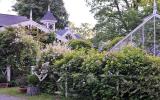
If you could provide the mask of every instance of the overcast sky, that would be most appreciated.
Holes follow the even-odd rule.
[[[82,23],[89,23],[93,25],[96,23],[96,22],[93,17],[93,15],[89,12],[89,8],[86,5],[85,1],[83,0],[63,0],[65,4],[65,7],[67,11],[69,14],[69,20],[77,25],[80,25]],[[15,14],[17,13],[13,12],[11,7],[15,4],[15,0],[0,0],[0,13],[7,14]]]

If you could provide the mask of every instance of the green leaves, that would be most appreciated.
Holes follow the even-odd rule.
[[[83,48],[90,49],[92,47],[92,43],[90,41],[82,40],[72,40],[70,41],[69,41],[68,45],[71,49],[75,50],[76,49],[85,49]]]
[[[24,30],[20,28],[18,29],[9,28],[5,31],[3,32],[0,32],[0,52],[1,50],[0,57],[1,66],[4,66],[8,64],[12,66],[13,67],[20,69],[24,69],[23,71],[27,69],[25,69],[20,67],[35,65],[35,61],[37,56],[39,55],[40,51],[40,46],[38,42],[34,40],[32,36],[27,35]]]
[[[107,56],[106,61],[106,66],[104,70],[105,71],[105,75],[104,79],[102,79],[108,86],[109,90],[111,90],[111,93],[115,95],[117,97],[115,98],[124,99],[128,99],[126,98],[133,100],[137,99],[140,100],[145,98],[146,99],[153,99],[158,100],[159,97],[158,96],[160,88],[157,88],[157,86],[160,86],[159,82],[160,82],[159,78],[157,77],[160,77],[160,74],[158,74],[160,71],[158,66],[155,67],[155,65],[159,64],[159,62],[154,62],[160,60],[160,58],[155,57],[149,56],[142,51],[142,50],[130,47],[126,48],[125,47],[122,51],[115,53],[112,54],[112,53]],[[105,98],[108,98],[113,99],[113,97],[110,98],[110,94],[107,93]],[[115,89],[112,90],[113,86]]]

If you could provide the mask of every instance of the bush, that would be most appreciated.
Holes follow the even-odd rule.
[[[46,36],[40,37],[43,39],[39,40],[46,44],[53,43],[55,40],[55,33],[51,33]]]
[[[22,87],[27,86],[27,76],[21,76],[17,77],[17,79],[15,81],[17,86],[18,86]]]
[[[38,77],[35,75],[29,75],[28,77],[28,81],[29,85],[35,86],[38,85],[39,81]]]
[[[80,81],[79,83],[82,83],[83,81],[79,79],[77,80],[78,81],[74,80],[76,76],[77,77],[82,76],[81,73],[80,73],[83,60],[83,56],[85,55],[85,51],[83,50],[75,50],[77,51],[73,51],[64,55],[64,57],[62,59],[58,60],[54,63],[53,69],[55,70],[56,68],[56,70],[59,74],[59,79],[61,79],[59,83],[57,84],[59,84],[58,89],[59,87],[59,91],[62,91],[60,92],[65,93],[65,85],[66,79],[67,77],[68,85],[68,91],[71,95],[72,94],[74,90],[75,95],[77,92],[74,86],[73,85],[73,81],[76,85],[77,83],[75,82]],[[79,72],[79,76],[78,74]]]
[[[69,41],[68,45],[72,50],[76,49],[80,49],[84,48],[89,49],[92,47],[92,43],[88,41],[82,40],[73,40]]]
[[[7,82],[6,78],[2,75],[0,75],[0,83],[4,83]]]
[[[57,89],[58,91],[57,86],[55,79],[48,76],[49,77],[47,77],[40,83],[39,87],[41,91],[41,92],[49,94],[54,94],[56,90],[57,92]],[[51,75],[52,75],[52,74],[51,73]]]
[[[2,32],[0,32],[0,65],[3,66],[10,65],[12,69],[12,79],[14,79],[18,76],[17,73],[21,73],[22,75],[30,73],[29,68],[29,66],[32,66],[36,64],[36,60],[37,56],[39,56],[40,51],[40,47],[39,42],[35,41],[32,36],[28,35],[24,30],[24,29],[19,28],[17,29],[9,28]]]
[[[86,51],[82,49],[83,50],[77,50],[70,52],[72,53],[66,53],[68,54],[64,55],[63,59],[59,60],[56,61],[54,67],[55,70],[55,66],[60,75],[59,77],[61,77],[60,87],[62,87],[61,90],[64,94],[65,90],[65,85],[66,79],[67,77],[68,87],[68,91],[71,96],[75,95],[74,94],[78,95],[77,97],[80,99],[86,99],[86,97],[89,99],[91,99],[93,94],[94,88],[99,82],[98,80],[99,76],[98,77],[99,73],[102,73],[102,68],[105,66],[103,62],[104,54],[105,53],[100,53],[97,51],[93,49]]]
[[[157,100],[159,99],[160,89],[160,68],[159,70],[160,62],[160,58],[156,58],[152,56],[150,56],[144,53],[142,50],[130,47],[128,47],[119,52],[115,53],[108,54],[106,60],[106,66],[104,69],[103,80],[102,78],[101,83],[103,83],[103,87],[97,91],[101,97],[101,99],[117,99],[136,100]]]

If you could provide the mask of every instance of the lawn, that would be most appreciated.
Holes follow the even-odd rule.
[[[22,94],[18,92],[18,88],[1,88],[0,90],[0,94],[9,95],[10,96],[14,96],[22,98],[25,98],[27,100],[66,100],[63,98],[59,98],[59,99],[53,96],[46,94],[41,94],[37,96],[27,96],[24,94]]]

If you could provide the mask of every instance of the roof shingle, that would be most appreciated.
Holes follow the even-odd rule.
[[[48,11],[43,17],[41,20],[41,21],[46,20],[58,21],[56,19],[50,11]]]
[[[20,23],[21,22],[27,21],[30,20],[26,18],[28,17],[14,15],[2,14],[0,14],[0,26],[2,27],[11,25]]]

